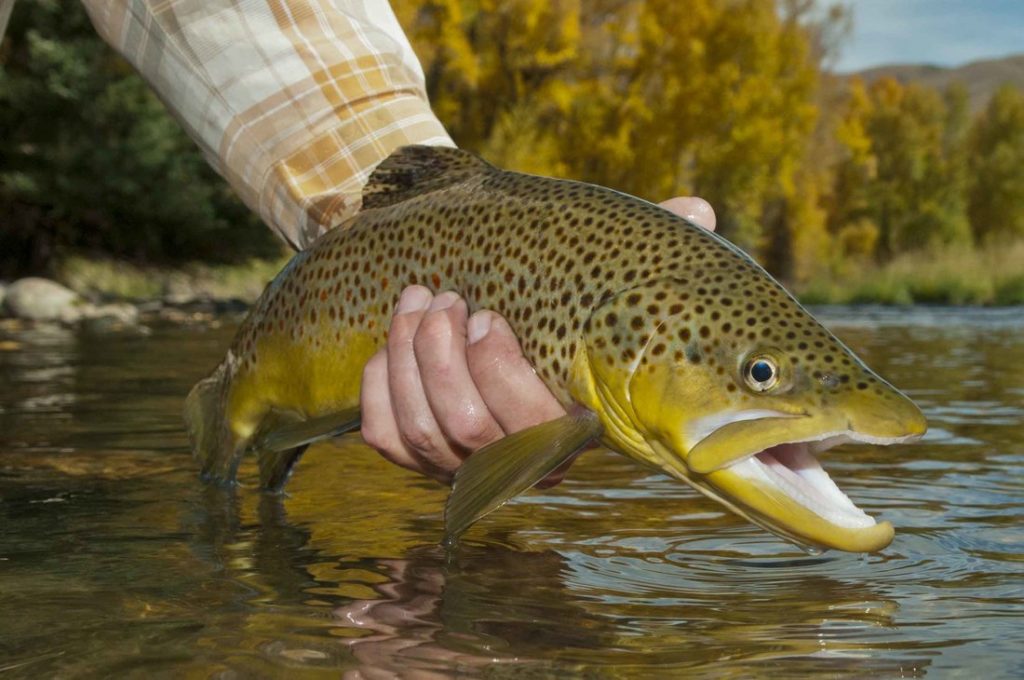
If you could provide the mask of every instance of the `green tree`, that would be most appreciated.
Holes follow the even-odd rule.
[[[970,167],[972,179],[969,203],[969,211],[972,227],[981,240],[990,241],[1024,237],[1024,92],[1008,85],[998,90],[976,122],[971,132],[970,153]]]
[[[279,246],[203,160],[200,153],[133,70],[97,37],[79,3],[42,0],[17,5],[0,56],[0,191],[0,275],[45,271],[56,259],[72,250],[86,250],[138,260],[159,261],[205,260],[224,261],[279,252]]]
[[[966,176],[963,165],[966,124],[966,96],[961,89],[950,90],[945,97],[935,90],[912,84],[905,86],[892,79],[883,79],[867,87],[854,82],[836,133],[843,151],[835,168],[830,224],[850,254],[876,254],[885,258],[900,252],[946,244],[972,242],[966,210]]]
[[[885,255],[941,244],[970,242],[971,238],[966,212],[965,188],[954,161],[956,155],[947,143],[958,135],[948,132],[948,126],[956,121],[948,112],[942,96],[935,90],[912,84],[904,87],[891,80],[882,80],[872,88],[876,104],[875,113],[868,125],[878,165],[878,174],[872,192],[878,210],[876,220],[880,227],[881,243]]]

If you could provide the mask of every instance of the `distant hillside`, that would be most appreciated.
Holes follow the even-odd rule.
[[[891,77],[903,83],[914,82],[941,89],[954,82],[961,82],[968,88],[972,109],[978,109],[985,105],[996,89],[1005,83],[1010,83],[1024,90],[1024,53],[1002,58],[977,61],[957,67],[945,67],[917,64],[899,64],[885,65],[845,75],[845,77],[858,76],[869,82],[885,77]]]

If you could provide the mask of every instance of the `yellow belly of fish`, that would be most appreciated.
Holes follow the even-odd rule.
[[[290,337],[275,334],[261,338],[256,345],[257,362],[252,369],[240,369],[231,386],[226,413],[228,424],[237,441],[248,439],[259,426],[264,417],[272,411],[292,412],[302,418],[309,418],[358,405],[363,366],[381,345],[382,339],[373,333],[352,330],[336,341],[334,332],[324,328],[321,337],[331,339],[323,342],[318,348],[307,342],[297,342]]]

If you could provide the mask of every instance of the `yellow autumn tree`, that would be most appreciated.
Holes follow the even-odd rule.
[[[872,201],[871,188],[877,177],[877,160],[868,126],[873,110],[873,102],[862,79],[854,79],[850,85],[846,103],[834,127],[835,139],[840,150],[833,172],[833,185],[827,209],[830,229],[835,235],[839,258],[868,259],[874,257],[879,239],[879,227],[876,221]]]
[[[818,111],[816,96],[821,58],[807,25],[813,2],[793,0],[688,0],[592,0],[583,4],[573,0],[428,0],[425,4],[402,0],[395,5],[424,64],[432,103],[458,143],[510,168],[595,182],[657,201],[681,193],[698,193],[715,204],[722,233],[756,254],[786,253],[772,259],[781,270],[793,270],[801,259],[790,253],[790,245],[820,252],[827,234],[817,200],[817,173],[803,171]]]
[[[665,0],[620,4],[616,13],[591,27],[589,44],[604,45],[586,52],[589,63],[563,135],[565,159],[575,175],[655,200],[679,193],[698,193],[714,203],[723,233],[744,247],[763,254],[773,237],[765,230],[765,211],[771,203],[786,202],[795,195],[797,174],[817,112],[814,95],[819,73],[799,21],[781,18],[775,2],[755,0],[728,3],[705,0],[682,3]]]
[[[397,0],[393,4],[424,66],[431,104],[458,144],[478,152],[499,165],[529,172],[557,175],[566,173],[556,135],[549,131],[565,113],[572,99],[574,67],[580,49],[580,3],[576,0],[429,0],[425,2]]]

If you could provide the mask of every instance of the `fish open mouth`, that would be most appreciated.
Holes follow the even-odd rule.
[[[729,469],[736,474],[751,480],[776,488],[791,499],[830,523],[839,527],[854,529],[866,528],[876,524],[876,520],[858,507],[837,485],[822,466],[815,455],[849,440],[847,436],[837,436],[824,441],[787,443],[771,447],[731,465]]]
[[[843,431],[821,435],[812,439],[778,444],[744,457],[707,475],[697,486],[741,515],[775,534],[799,545],[816,548],[833,548],[856,552],[872,552],[887,547],[895,533],[890,523],[877,521],[857,506],[836,484],[818,461],[817,455],[843,443],[852,442],[884,445],[914,441],[919,434],[889,438],[875,437],[852,431]]]
[[[812,549],[835,549],[853,552],[875,552],[888,546],[896,534],[890,522],[876,520],[861,509],[836,484],[818,461],[818,455],[846,442],[876,445],[890,445],[914,442],[927,431],[927,421],[915,404],[901,395],[894,404],[882,406],[854,394],[836,407],[813,413],[760,408],[725,410],[694,418],[680,418],[683,425],[644,439],[649,443],[658,466],[744,518],[793,543]]]

